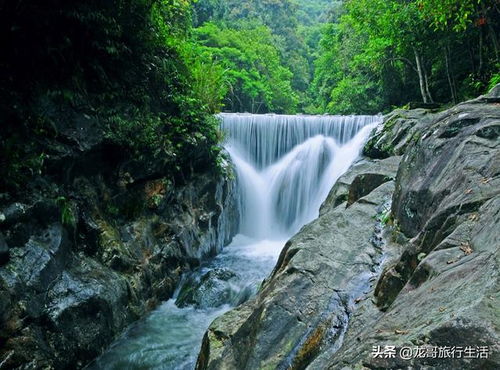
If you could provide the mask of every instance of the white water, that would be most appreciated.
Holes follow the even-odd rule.
[[[223,128],[227,135],[226,147],[236,168],[240,194],[239,205],[241,223],[240,232],[245,235],[260,239],[285,239],[293,235],[305,224],[318,217],[319,208],[339,176],[343,174],[358,156],[361,148],[379,118],[370,116],[295,116],[232,114],[223,114]]]
[[[233,271],[236,275],[227,285],[229,300],[216,307],[194,307],[178,308],[175,304],[175,297],[162,305],[149,316],[134,325],[102,356],[91,365],[89,369],[193,369],[204,333],[213,319],[219,316],[241,301],[241,296],[249,292],[255,294],[261,282],[271,271],[286,241],[304,225],[319,216],[319,207],[336,181],[359,156],[362,147],[372,130],[379,121],[379,117],[365,116],[337,117],[333,116],[291,116],[235,114],[222,114],[222,127],[227,136],[225,146],[235,166],[237,181],[237,205],[240,216],[240,234],[217,256],[192,274],[197,280],[209,271],[219,267]]]

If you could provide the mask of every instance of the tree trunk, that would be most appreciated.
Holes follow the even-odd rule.
[[[483,64],[483,32],[482,27],[479,27],[479,60],[478,75],[480,75],[482,74]]]
[[[453,104],[456,104],[457,101],[456,96],[456,91],[453,77],[450,68],[450,53],[449,48],[450,47],[446,46],[444,48],[445,62],[447,77],[449,85]]]
[[[490,32],[490,37],[492,40],[492,42],[495,54],[495,57],[498,62],[499,58],[499,48],[498,41],[495,30],[494,29],[490,23],[488,24],[488,28]]]
[[[429,81],[428,74],[426,69],[424,69],[424,70],[425,88],[427,96],[428,99],[430,103],[434,103],[434,101],[430,92],[429,85]]]
[[[484,3],[481,3],[481,7],[482,15],[486,20],[489,33],[492,43],[495,54],[495,57],[498,62],[499,56],[499,50],[498,41],[495,30],[491,23],[488,19],[488,12],[486,8]]]
[[[425,87],[425,80],[422,63],[421,62],[421,58],[416,48],[414,48],[415,59],[417,68],[417,74],[418,72],[420,90],[422,97],[424,105],[425,104],[429,103],[428,97],[427,94]]]
[[[476,72],[476,65],[475,60],[474,49],[470,42],[471,41],[467,41],[468,47],[469,56],[470,60],[472,74],[474,75]]]

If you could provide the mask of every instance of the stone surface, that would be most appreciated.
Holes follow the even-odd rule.
[[[394,156],[382,160],[366,158],[364,158],[353,165],[345,174],[340,177],[331,190],[327,198],[321,207],[320,214],[324,214],[328,210],[337,206],[345,202],[349,205],[353,203],[363,196],[364,196],[383,183],[395,179],[401,157]]]
[[[147,313],[160,302],[171,297],[183,274],[200,265],[202,260],[217,253],[234,235],[238,222],[231,205],[234,200],[233,183],[210,171],[193,174],[189,179],[174,186],[174,179],[162,177],[162,164],[134,162],[134,166],[115,154],[104,155],[107,150],[99,140],[79,134],[70,140],[70,130],[64,132],[65,142],[57,153],[52,153],[48,165],[51,176],[41,176],[26,185],[26,194],[18,195],[19,201],[10,197],[0,197],[0,367],[32,369],[77,369],[83,367],[102,352],[127,326]]]
[[[217,268],[206,273],[198,280],[191,278],[185,283],[178,296],[175,304],[179,307],[184,307],[192,305],[198,308],[219,307],[228,302],[231,302],[237,295],[235,291],[231,286],[231,280],[237,276],[234,272],[227,269]]]
[[[341,349],[312,363],[309,367],[389,369],[412,368],[460,369],[495,369],[499,367],[499,334],[498,283],[500,235],[500,193],[498,179],[500,160],[499,141],[497,131],[500,124],[500,109],[492,97],[485,97],[465,103],[437,115],[422,127],[420,138],[408,147],[399,171],[393,205],[393,212],[398,228],[411,239],[404,243],[400,257],[387,263],[375,289],[370,292],[371,299],[364,302],[353,317]],[[400,359],[374,359],[371,354],[373,346],[393,345],[397,347],[433,346],[489,346],[490,359],[415,359],[404,361]]]
[[[430,124],[433,116],[429,111],[424,109],[406,110],[399,109],[392,112],[384,117],[384,123],[368,141],[363,150],[363,154],[369,157],[380,159],[387,158],[391,156],[404,154],[407,147],[418,139],[423,128]]]
[[[500,369],[499,253],[500,245],[500,110],[497,87],[490,94],[437,114],[420,109],[413,111],[397,111],[385,118],[384,124],[366,146],[365,154],[372,157],[355,165],[336,184],[322,207],[319,218],[306,226],[287,243],[273,272],[255,298],[216,320],[206,333],[197,365],[198,369],[486,369]],[[373,358],[373,347],[386,345],[400,348],[460,346],[488,346],[489,358],[470,359],[400,358]],[[377,166],[387,168],[383,161],[393,161],[391,173],[370,170]],[[393,198],[389,213],[387,206],[387,198]],[[403,155],[398,169],[399,158],[393,155]]]
[[[8,261],[9,257],[9,247],[2,233],[0,233],[0,266],[4,264]]]
[[[346,210],[346,202],[325,212],[316,220],[305,227],[287,243],[271,276],[265,283],[256,298],[216,320],[211,326],[205,338],[198,364],[199,369],[211,369],[302,368],[318,355],[323,344],[336,341],[343,336],[355,302],[369,286],[382,257],[380,249],[371,240],[375,232],[376,218],[382,204],[388,201],[394,189],[394,182],[388,181],[354,203]]]

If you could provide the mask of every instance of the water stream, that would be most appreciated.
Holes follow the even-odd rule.
[[[133,325],[99,358],[87,368],[96,369],[194,369],[204,332],[214,319],[255,294],[263,279],[271,272],[286,241],[304,225],[319,216],[319,207],[336,181],[359,156],[362,146],[380,119],[372,116],[297,116],[275,115],[221,114],[221,126],[226,135],[225,147],[235,165],[238,194],[238,210],[240,214],[240,232],[220,254],[187,277],[172,299],[164,303],[147,317]]]

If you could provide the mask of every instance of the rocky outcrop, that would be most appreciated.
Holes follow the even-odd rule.
[[[199,265],[201,260],[216,253],[229,241],[237,227],[237,216],[232,214],[233,184],[216,171],[195,171],[184,178],[172,178],[159,159],[132,159],[113,151],[96,135],[69,130],[63,133],[57,142],[47,143],[48,159],[47,172],[34,177],[21,194],[0,193],[0,368],[47,369],[80,368],[97,356],[128,325],[144,315],[161,301],[171,297],[184,272]],[[87,131],[93,126],[81,124]]]
[[[399,369],[422,368],[451,369],[495,369],[500,367],[498,252],[500,245],[500,139],[500,85],[488,95],[459,105],[443,113],[432,113],[422,109],[396,112],[384,118],[384,124],[364,148],[367,157],[339,179],[322,208],[318,219],[307,225],[286,244],[275,269],[255,298],[215,320],[206,334],[198,361],[197,369]],[[374,355],[373,349],[393,348],[385,346],[394,346],[396,356]],[[438,349],[453,351],[455,358],[438,358]],[[411,358],[402,359],[401,348],[412,350]],[[473,348],[474,355],[465,356],[461,348]],[[427,354],[419,356],[418,347]]]
[[[195,306],[196,308],[219,307],[231,301],[235,293],[231,285],[231,281],[237,277],[236,273],[228,269],[222,268],[216,268],[207,272],[201,276],[197,275],[190,277],[182,287],[176,300],[177,307],[185,307],[191,305]]]

